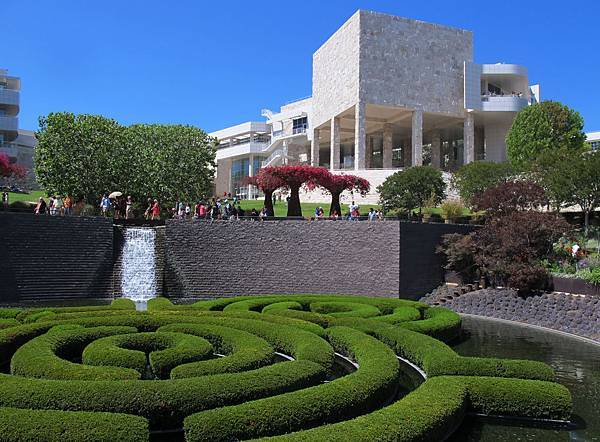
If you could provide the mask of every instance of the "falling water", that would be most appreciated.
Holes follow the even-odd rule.
[[[156,297],[155,252],[155,233],[154,229],[142,228],[127,228],[124,233],[124,243],[122,255],[122,265],[121,288],[123,297],[131,299],[140,304],[138,309],[144,309],[146,302],[150,299]]]

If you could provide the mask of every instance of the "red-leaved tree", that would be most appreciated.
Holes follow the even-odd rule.
[[[272,199],[274,191],[281,188],[287,187],[285,181],[278,177],[271,174],[269,169],[272,169],[268,167],[266,168],[260,169],[256,175],[245,179],[245,183],[253,185],[263,192],[265,196],[264,203],[264,207],[266,208],[268,216],[274,216],[273,199]]]
[[[315,177],[323,173],[324,168],[305,165],[290,165],[286,166],[268,167],[262,169],[267,173],[285,182],[290,191],[290,199],[288,203],[288,209],[287,216],[292,216],[297,217],[302,216],[299,194],[299,190],[302,185],[308,182],[312,182]]]
[[[4,153],[0,153],[0,178],[17,177],[23,177],[25,174],[25,170],[20,166],[16,164],[12,164],[8,156]]]
[[[321,168],[324,171],[317,174],[312,182],[316,185],[322,187],[330,193],[332,198],[330,208],[329,215],[331,216],[335,210],[341,216],[340,196],[343,191],[355,191],[365,196],[370,190],[370,184],[368,180],[354,175],[344,174],[331,174],[328,170]]]
[[[488,189],[482,193],[474,196],[473,201],[474,208],[479,211],[486,211],[490,216],[497,217],[507,215],[516,211],[534,210],[547,203],[547,198],[544,189],[536,183],[529,181],[508,181]]]

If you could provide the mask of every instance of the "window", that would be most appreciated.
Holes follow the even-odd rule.
[[[591,149],[594,150],[600,150],[600,141],[592,141],[591,143],[590,141]]]
[[[307,117],[303,117],[301,118],[293,119],[293,134],[302,133],[306,132],[307,128],[308,128]]]
[[[231,168],[231,183],[232,193],[239,195],[242,199],[247,197],[248,186],[244,185],[243,181],[249,174],[249,158],[243,158],[245,159],[233,160]]]

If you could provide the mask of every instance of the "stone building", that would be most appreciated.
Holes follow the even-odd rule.
[[[506,161],[505,138],[517,111],[541,99],[539,85],[529,86],[527,68],[513,64],[476,64],[473,60],[473,35],[468,31],[374,12],[359,10],[328,39],[313,55],[312,96],[283,106],[278,112],[263,110],[264,122],[248,122],[211,133],[219,139],[216,191],[236,193],[244,198],[256,196],[256,191],[240,184],[244,176],[255,174],[260,167],[285,163],[305,163],[327,167],[336,173],[352,173],[369,179],[374,192],[366,198],[374,202],[377,198],[375,187],[391,174],[405,167],[428,164],[449,172],[463,164],[478,160]]]

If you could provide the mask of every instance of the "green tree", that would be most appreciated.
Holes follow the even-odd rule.
[[[532,167],[532,173],[537,182],[544,188],[557,211],[566,206],[579,205],[584,213],[584,224],[587,232],[589,225],[589,216],[595,209],[600,207],[600,151],[580,151],[574,152],[567,149],[560,149],[553,151],[545,152],[540,155]]]
[[[47,192],[67,194],[82,198],[94,203],[104,192],[118,190],[133,197],[137,202],[151,196],[159,198],[163,202],[173,202],[179,199],[190,201],[209,194],[214,174],[216,145],[215,140],[198,128],[178,125],[136,125],[129,127],[119,125],[115,120],[93,115],[75,115],[71,113],[52,113],[40,119],[40,126],[37,136],[39,142],[35,156],[35,171],[39,183]]]
[[[152,124],[154,125],[134,125],[124,129],[128,145],[128,174],[123,175],[123,189],[139,200],[149,196],[156,197],[161,201],[172,202],[179,200],[190,202],[210,195],[214,174],[216,142],[200,129],[190,126]]]
[[[585,140],[585,134],[583,130],[583,119],[579,113],[558,102],[550,101],[544,101],[525,108],[518,113],[506,138],[508,157],[512,165],[518,168],[526,168],[544,151],[561,148],[578,150],[583,147]]]
[[[512,167],[509,163],[496,163],[481,161],[477,161],[462,166],[455,172],[452,178],[452,184],[458,191],[461,198],[467,205],[471,206],[476,195],[481,194],[490,188],[507,181],[512,177],[514,173]]]
[[[397,172],[387,178],[377,189],[380,195],[380,202],[385,211],[395,210],[408,211],[418,208],[420,214],[427,201],[431,200],[437,204],[444,200],[446,184],[440,171],[430,166],[418,166],[405,169],[407,170]]]
[[[116,188],[118,177],[122,174],[120,158],[116,153],[124,144],[122,128],[115,120],[96,115],[77,115],[70,113],[52,113],[39,119],[39,129],[37,133],[38,144],[34,158],[36,176],[41,188],[52,194],[66,194],[89,199],[96,198],[105,192]]]

